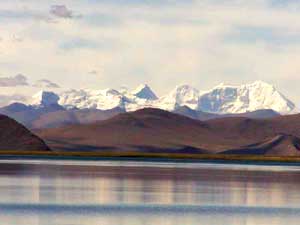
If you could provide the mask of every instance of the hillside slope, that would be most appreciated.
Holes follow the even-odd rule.
[[[18,123],[14,120],[4,115],[0,115],[0,150],[32,150],[39,151],[50,150],[49,148],[42,139],[32,133],[22,125]]]
[[[260,154],[291,155],[297,154],[296,150],[291,153],[289,151],[291,144],[289,141],[280,141],[280,146],[274,150],[274,144],[280,135],[286,134],[284,140],[291,139],[287,137],[300,137],[300,115],[277,116],[269,119],[251,119],[243,117],[232,117],[216,119],[205,121],[196,120],[180,115],[157,109],[148,108],[129,113],[123,113],[104,121],[83,125],[74,125],[53,129],[44,129],[37,132],[54,149],[58,150],[99,151],[107,150],[120,151],[126,150],[133,151],[160,152],[212,153],[225,153],[232,154],[233,149],[237,154]],[[264,149],[260,152],[256,152],[252,149]]]

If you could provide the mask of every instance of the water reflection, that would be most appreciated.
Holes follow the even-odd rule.
[[[204,221],[200,224],[257,224],[298,224],[300,199],[300,173],[296,170],[271,172],[260,170],[240,170],[205,168],[171,168],[145,167],[88,166],[38,165],[12,165],[0,164],[0,219],[6,224],[24,224],[24,217],[27,224],[69,224],[85,224],[89,225],[104,224],[130,225],[141,224],[167,224],[178,225],[187,224],[192,225]]]

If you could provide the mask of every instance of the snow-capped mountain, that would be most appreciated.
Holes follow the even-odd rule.
[[[238,86],[227,86],[223,84],[216,87],[211,90],[201,94],[199,100],[199,107],[202,111],[222,114],[225,113],[240,113],[249,112],[262,109],[271,109],[284,114],[292,111],[295,109],[295,105],[276,89],[273,85],[260,81],[256,81],[255,83]]]
[[[105,110],[111,109],[119,107],[128,111],[133,111],[141,108],[148,107],[153,107],[153,103],[158,99],[154,92],[153,92],[149,86],[144,84],[145,85],[141,85],[133,91],[131,93],[126,87],[122,87],[120,91],[114,89],[94,90],[87,90],[89,89],[81,90],[71,90],[61,93],[59,103],[67,108],[73,108],[75,107],[81,109],[87,108],[91,108]]]
[[[200,92],[195,88],[189,85],[182,85],[178,86],[169,93],[159,98],[157,96],[148,85],[143,84],[131,91],[124,87],[119,90],[112,89],[96,90],[91,90],[87,89],[81,90],[71,90],[63,92],[58,96],[52,92],[48,92],[42,91],[34,95],[30,103],[32,105],[49,105],[58,103],[66,108],[91,109],[110,110],[108,109],[119,108],[129,111],[134,111],[143,108],[150,107],[173,111],[178,107],[183,106],[187,106],[194,110],[219,114],[236,113],[242,113],[265,109],[270,109],[284,114],[294,112],[296,106],[282,94],[273,86],[261,81],[257,81],[253,83],[239,86],[232,86],[221,84],[206,92]]]
[[[156,95],[147,84],[143,84],[139,86],[131,93],[135,96],[142,99],[151,100],[156,100],[159,98]]]
[[[187,106],[192,109],[197,110],[198,110],[199,95],[199,91],[196,89],[188,85],[182,85],[178,86],[168,94],[164,96],[160,99],[158,101],[155,105],[158,109],[159,108],[171,111],[175,110],[177,107],[182,106]]]
[[[84,109],[84,108],[105,110],[114,108],[118,107],[122,108],[126,108],[126,104],[130,102],[130,101],[125,95],[114,89],[94,90],[76,90],[72,89],[61,94],[60,97],[59,103],[67,108],[75,108]]]
[[[29,105],[38,106],[46,106],[57,105],[59,100],[59,96],[53,92],[45,91],[39,91],[39,92],[32,96],[32,98],[28,101]]]

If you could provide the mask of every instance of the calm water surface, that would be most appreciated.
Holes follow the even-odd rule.
[[[216,224],[225,225],[245,224],[250,225],[267,224],[300,224],[300,167],[292,166],[230,165],[223,164],[177,163],[119,161],[86,161],[20,160],[1,160],[0,165],[0,224],[73,225],[81,224],[88,225],[180,225]]]

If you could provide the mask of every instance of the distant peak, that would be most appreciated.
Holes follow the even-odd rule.
[[[152,90],[147,84],[142,84],[140,85],[131,93],[137,97],[144,99],[151,100],[157,100],[158,98],[154,92]]]
[[[48,91],[44,91],[42,90],[32,96],[32,101],[30,103],[33,105],[38,105],[47,106],[55,104],[58,104],[59,98],[59,96],[53,92]]]
[[[145,84],[141,84],[139,85],[134,89],[132,93],[137,93],[145,89],[152,89],[148,86],[150,85]]]

